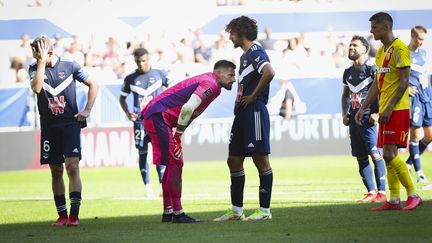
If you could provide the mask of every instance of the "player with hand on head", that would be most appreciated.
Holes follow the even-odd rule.
[[[55,203],[59,217],[53,225],[54,227],[65,226],[79,226],[78,217],[81,201],[81,196],[82,186],[79,167],[79,161],[81,158],[81,146],[80,142],[81,126],[89,115],[95,101],[98,91],[98,85],[90,80],[87,72],[83,70],[79,64],[73,61],[60,58],[53,53],[52,46],[48,37],[42,36],[35,39],[31,45],[34,57],[37,61],[29,67],[29,71],[32,91],[37,94],[37,104],[40,115],[41,133],[41,164],[49,164],[52,180],[52,188]],[[76,80],[89,87],[87,97],[87,102],[83,111],[78,112],[76,97]],[[65,185],[63,179],[63,173],[64,169],[64,162],[69,180],[70,214],[68,217],[65,195]]]
[[[380,40],[384,45],[377,50],[375,59],[377,74],[365,100],[355,115],[355,119],[358,124],[362,124],[363,116],[366,109],[379,97],[379,118],[378,147],[383,148],[383,157],[386,163],[387,171],[387,177],[390,193],[390,200],[380,207],[372,208],[373,211],[390,210],[413,210],[422,204],[422,200],[417,193],[405,162],[398,154],[398,148],[406,148],[407,146],[410,121],[410,104],[408,91],[410,67],[410,53],[408,47],[399,39],[395,37],[392,30],[393,20],[389,14],[384,12],[380,12],[375,14],[369,19],[371,23],[371,32],[376,40]],[[408,196],[405,207],[402,208],[400,201],[400,183],[404,186]]]
[[[154,194],[150,182],[150,175],[149,164],[147,160],[148,148],[148,143],[150,142],[150,138],[145,130],[142,122],[141,111],[150,101],[168,87],[168,82],[167,73],[161,70],[152,68],[150,64],[149,55],[148,51],[144,48],[138,48],[133,53],[137,69],[126,77],[122,86],[119,101],[122,108],[129,120],[131,120],[134,124],[134,130],[135,146],[138,150],[139,154],[139,166],[141,174],[147,193],[147,198],[153,198]],[[165,169],[165,165],[157,165],[156,168],[159,178],[159,182],[161,185],[163,174]],[[133,96],[133,111],[130,112],[125,98],[132,92]]]
[[[352,155],[356,157],[359,167],[359,172],[367,191],[364,197],[356,201],[361,202],[386,202],[386,172],[385,163],[377,147],[377,134],[378,108],[378,98],[373,102],[369,108],[365,109],[361,126],[355,122],[354,116],[366,97],[369,89],[373,82],[375,74],[375,66],[367,61],[369,45],[368,41],[363,37],[356,35],[352,37],[349,47],[348,57],[354,63],[343,72],[343,91],[341,103],[342,105],[342,118],[343,124],[349,127]],[[374,165],[374,171],[367,157],[370,156]],[[376,187],[375,186],[373,176],[375,175]]]
[[[239,76],[237,96],[235,102],[234,112],[235,116],[232,126],[229,147],[229,155],[227,161],[231,176],[231,208],[222,216],[213,220],[215,221],[240,220],[254,221],[271,219],[270,204],[272,192],[273,176],[273,172],[269,162],[270,146],[270,123],[269,114],[266,105],[268,101],[269,93],[269,85],[275,74],[267,54],[261,46],[254,42],[257,38],[258,28],[256,21],[246,16],[240,16],[230,21],[226,27],[226,32],[230,34],[230,39],[233,43],[235,48],[239,47],[243,50],[243,54],[240,58]],[[243,199],[245,180],[245,173],[243,165],[246,157],[251,157],[258,171],[260,180],[259,191],[259,202],[260,208],[248,217],[245,217],[243,210]]]
[[[144,127],[151,139],[153,147],[153,162],[157,165],[166,165],[165,171],[162,182],[163,196],[163,209],[162,222],[185,223],[189,223],[202,222],[202,220],[196,219],[189,216],[184,213],[181,201],[182,187],[183,154],[182,150],[181,139],[183,133],[193,120],[201,114],[221,93],[221,87],[231,91],[232,85],[235,81],[235,64],[229,61],[221,60],[215,63],[213,71],[189,78],[180,82],[166,90],[151,100],[149,104],[144,108],[142,112]]]
[[[427,53],[425,49],[420,48],[423,44],[428,30],[422,26],[416,26],[411,29],[411,39],[408,46],[410,50],[411,60],[411,68],[409,80],[409,90],[411,106],[410,135],[409,149],[410,155],[406,162],[409,168],[414,165],[417,177],[417,182],[423,183],[427,183],[428,181],[422,170],[420,157],[426,149],[429,144],[432,140],[432,92],[427,70],[428,62]],[[421,126],[423,129],[423,137],[421,137]]]

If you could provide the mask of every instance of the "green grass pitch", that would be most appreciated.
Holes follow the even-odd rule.
[[[432,190],[422,190],[424,184],[415,183],[419,193],[424,201],[424,205],[413,211],[372,212],[368,209],[378,204],[362,204],[354,202],[366,192],[359,176],[356,160],[350,156],[318,156],[306,157],[271,158],[274,175],[272,206],[273,220],[261,222],[212,222],[213,218],[221,215],[230,205],[229,188],[230,182],[228,169],[225,161],[216,161],[185,163],[183,181],[183,207],[189,215],[207,220],[203,223],[183,225],[160,222],[162,205],[161,198],[149,200],[145,196],[145,191],[138,168],[129,168],[81,169],[81,175],[83,182],[83,198],[80,214],[80,226],[76,228],[52,228],[51,224],[57,217],[50,187],[50,175],[48,170],[8,172],[0,172],[0,242],[432,242]],[[245,197],[245,211],[248,216],[258,207],[258,175],[252,162],[249,158],[245,163],[246,178]],[[427,153],[422,157],[424,173],[432,179],[432,155]],[[152,185],[155,192],[159,192],[155,168],[151,166]],[[402,199],[406,200],[406,193],[402,189]],[[401,154],[405,159],[407,154]]]

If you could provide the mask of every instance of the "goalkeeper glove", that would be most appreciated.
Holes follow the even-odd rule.
[[[182,157],[182,153],[181,138],[182,132],[180,132],[176,131],[174,135],[174,159],[178,160]]]

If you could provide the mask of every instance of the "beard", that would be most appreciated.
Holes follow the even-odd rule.
[[[223,85],[224,88],[229,91],[230,90],[232,90],[232,85]]]
[[[357,60],[360,56],[360,54],[356,53],[352,54],[353,55],[349,54],[348,53],[348,58],[353,61]]]

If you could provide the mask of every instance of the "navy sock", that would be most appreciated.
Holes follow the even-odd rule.
[[[419,143],[419,153],[420,155],[423,154],[423,153],[426,149],[429,144],[430,143],[425,142],[424,139],[421,139]]]
[[[417,171],[422,170],[421,165],[421,161],[420,157],[424,152],[429,144],[430,143],[426,143],[423,139],[421,139],[418,144],[418,156],[414,157],[414,162],[413,164],[416,172]]]
[[[373,160],[374,166],[374,173],[378,191],[386,191],[386,167],[385,162],[383,158],[378,158],[380,159],[375,159]]]
[[[375,187],[373,179],[373,174],[371,164],[370,166],[369,160],[367,157],[366,159],[360,160],[358,160],[359,168],[359,172],[361,176],[363,182],[368,191],[368,192],[373,191],[375,191]]]
[[[81,192],[70,192],[69,194],[71,205],[70,214],[78,216],[81,202]]]
[[[272,193],[273,175],[271,167],[270,169],[261,173],[260,172],[259,179],[260,177],[259,195],[260,207],[265,208],[270,208],[271,196]]]
[[[231,185],[230,189],[231,193],[231,201],[232,205],[239,207],[243,207],[243,199],[245,180],[245,173],[243,168],[241,171],[233,172],[231,172]]]
[[[147,152],[139,152],[139,166],[141,174],[144,184],[148,184],[150,182],[149,173],[149,166],[147,162]]]
[[[54,195],[54,199],[57,210],[58,215],[61,216],[67,216],[67,211],[65,195],[63,194],[59,195]]]
[[[160,185],[162,183],[162,179],[165,171],[165,167],[167,166],[164,165],[156,165],[156,169],[158,174],[159,180]]]
[[[409,144],[409,157],[406,163],[410,165],[414,165],[415,170],[417,171],[419,169],[417,169],[420,164],[420,157],[419,144],[418,142],[410,141]]]

